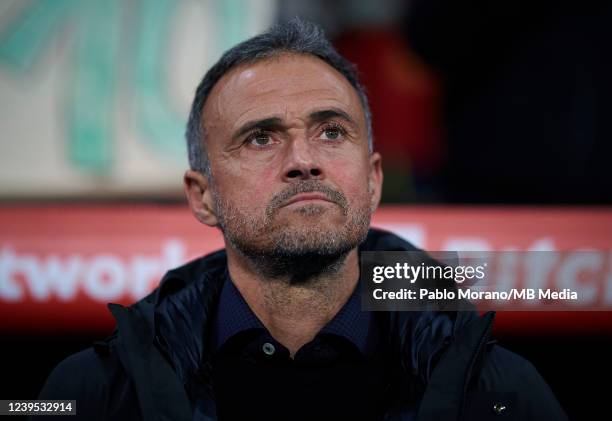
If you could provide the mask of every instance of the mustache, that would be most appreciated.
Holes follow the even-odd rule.
[[[305,180],[292,185],[286,189],[274,195],[268,205],[267,214],[270,215],[283,206],[296,195],[302,193],[311,193],[315,192],[324,194],[327,198],[327,199],[336,204],[346,213],[348,210],[348,203],[344,194],[328,186],[317,180]]]

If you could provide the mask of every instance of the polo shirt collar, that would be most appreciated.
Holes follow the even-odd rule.
[[[253,329],[267,330],[248,305],[237,288],[232,281],[226,269],[226,278],[221,292],[217,310],[217,317],[214,325],[213,342],[213,347],[215,351],[222,347],[230,338],[242,332]],[[355,345],[362,355],[369,356],[374,351],[376,335],[376,331],[372,313],[367,311],[362,311],[360,306],[361,286],[359,282],[346,304],[340,310],[331,321],[327,323],[319,333],[341,336]]]

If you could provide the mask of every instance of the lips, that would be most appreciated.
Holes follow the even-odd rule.
[[[320,200],[329,202],[333,203],[328,196],[322,193],[316,192],[311,192],[307,193],[301,193],[294,196],[286,202],[285,206],[287,206],[298,202],[314,200]]]

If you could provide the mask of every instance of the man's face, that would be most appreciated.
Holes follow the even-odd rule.
[[[345,253],[357,246],[366,236],[372,211],[378,204],[382,179],[379,154],[369,154],[364,112],[356,92],[342,75],[318,58],[306,55],[285,54],[233,69],[216,84],[209,96],[203,111],[206,145],[211,167],[210,206],[228,243],[248,256],[294,256],[311,253],[326,255]]]

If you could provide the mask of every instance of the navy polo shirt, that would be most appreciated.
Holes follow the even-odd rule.
[[[361,289],[358,284],[347,302],[336,315],[316,336],[313,340],[300,348],[292,359],[287,348],[274,339],[250,308],[232,281],[228,278],[222,289],[213,330],[213,360],[212,381],[219,420],[248,419],[281,419],[285,420],[342,419],[374,420],[382,418],[386,391],[390,377],[387,365],[388,359],[381,344],[378,324],[374,313],[361,311],[360,300]]]
[[[294,359],[299,360],[303,358],[328,358],[328,353],[334,353],[334,347],[323,346],[328,342],[345,342],[346,348],[354,348],[362,357],[366,358],[371,356],[378,342],[378,329],[371,312],[361,311],[360,302],[361,287],[359,283],[347,302],[330,322],[323,328],[312,342],[305,345],[296,353]],[[213,348],[217,351],[225,345],[231,338],[244,335],[252,339],[248,345],[261,342],[262,347],[258,350],[269,356],[279,353],[284,356],[289,356],[289,351],[274,339],[250,308],[239,291],[228,277],[221,291],[213,333]],[[327,349],[326,356],[323,355],[322,349]],[[268,344],[264,351],[263,344]]]

